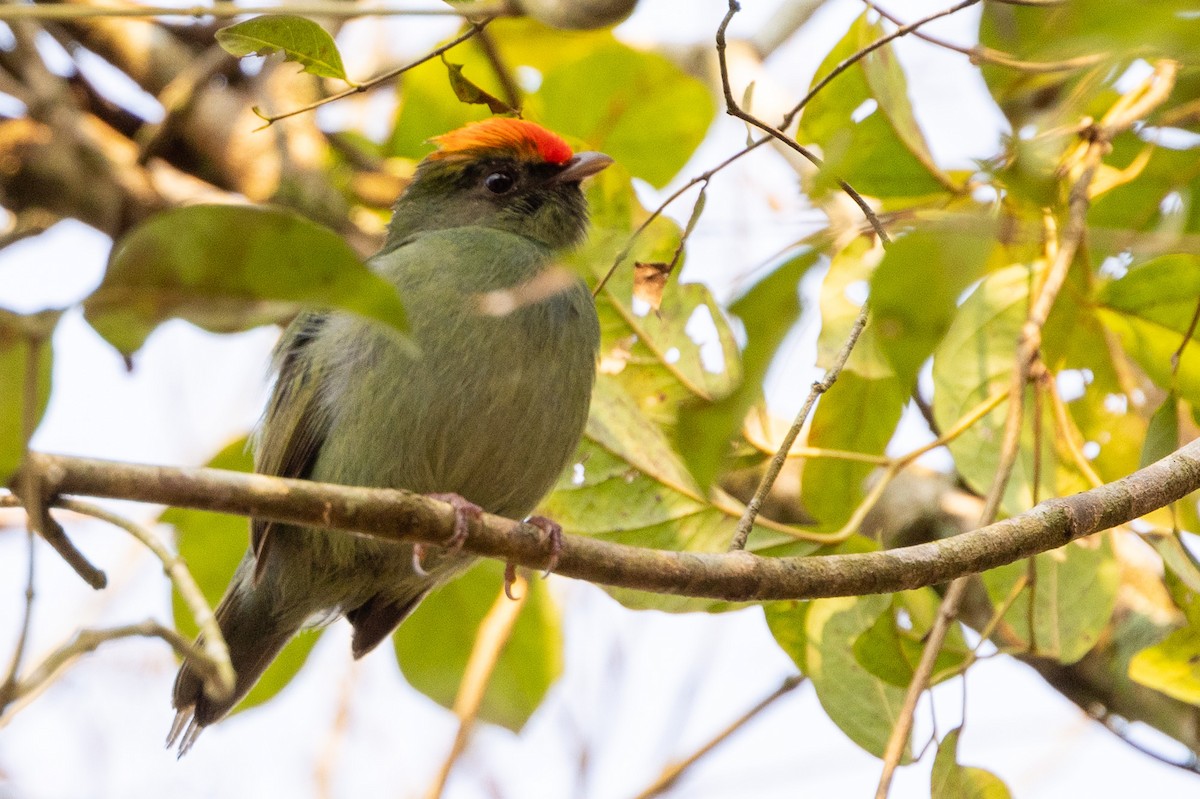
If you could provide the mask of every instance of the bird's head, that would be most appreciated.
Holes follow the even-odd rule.
[[[518,233],[556,249],[578,244],[587,230],[587,209],[579,181],[604,169],[613,159],[596,152],[575,153],[559,136],[527,120],[496,117],[467,125],[432,140],[439,148],[420,163],[413,180],[397,203],[389,231],[389,242],[397,241],[418,231],[468,226],[486,226]]]

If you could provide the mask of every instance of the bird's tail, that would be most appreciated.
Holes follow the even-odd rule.
[[[187,752],[204,728],[222,718],[248,693],[267,667],[303,624],[304,618],[294,618],[295,614],[280,613],[278,595],[267,580],[254,585],[252,557],[248,554],[240,566],[225,595],[215,612],[216,620],[225,639],[236,678],[232,695],[219,701],[205,694],[203,681],[190,658],[185,658],[176,677],[172,702],[177,714],[167,739],[167,747],[171,749],[178,742],[180,757]]]

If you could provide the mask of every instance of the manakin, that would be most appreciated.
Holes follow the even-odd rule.
[[[369,265],[395,284],[408,310],[415,353],[369,322],[340,312],[304,312],[286,331],[275,352],[276,385],[254,442],[256,472],[358,486],[401,488],[450,497],[460,516],[485,511],[513,518],[526,517],[549,490],[578,445],[586,420],[599,342],[599,325],[591,296],[582,281],[555,262],[558,254],[580,243],[587,230],[587,206],[579,183],[612,163],[605,154],[573,151],[560,137],[526,120],[492,117],[436,138],[438,149],[419,164],[413,181],[396,203],[385,244]],[[468,566],[473,557],[450,549],[432,550],[420,566],[411,546],[255,520],[251,527],[251,544],[215,613],[236,673],[235,691],[223,702],[207,697],[190,661],[184,660],[175,682],[172,702],[178,714],[167,742],[186,752],[204,727],[222,718],[249,690],[286,643],[305,625],[344,614],[354,628],[352,653],[359,658],[385,639],[431,590]]]

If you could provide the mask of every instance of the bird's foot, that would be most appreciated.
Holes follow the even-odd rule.
[[[516,579],[516,565],[510,562],[505,565],[504,580],[504,592],[507,598],[515,601],[518,597],[514,595],[512,589]]]
[[[480,506],[455,493],[432,493],[427,496],[450,504],[454,510],[455,516],[454,533],[442,546],[447,552],[458,553],[469,536],[470,521],[478,521],[484,512]],[[413,544],[412,569],[418,576],[428,576],[428,572],[422,565],[426,545],[422,543]]]
[[[525,522],[543,531],[549,537],[550,555],[542,577],[548,577],[557,566],[563,546],[563,531],[561,525],[546,517],[536,515],[528,517]]]

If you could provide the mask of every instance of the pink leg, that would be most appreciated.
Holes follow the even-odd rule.
[[[528,518],[525,522],[536,527],[544,532],[549,537],[550,555],[543,576],[547,577],[556,569],[563,545],[563,533],[561,525],[546,517],[534,515]]]
[[[470,521],[479,520],[484,512],[482,508],[455,493],[431,493],[426,496],[449,503],[453,507],[455,515],[454,533],[444,544],[443,548],[450,552],[459,552],[468,537]],[[422,564],[427,544],[417,542],[413,547],[412,566],[414,573],[422,577],[430,575]]]

